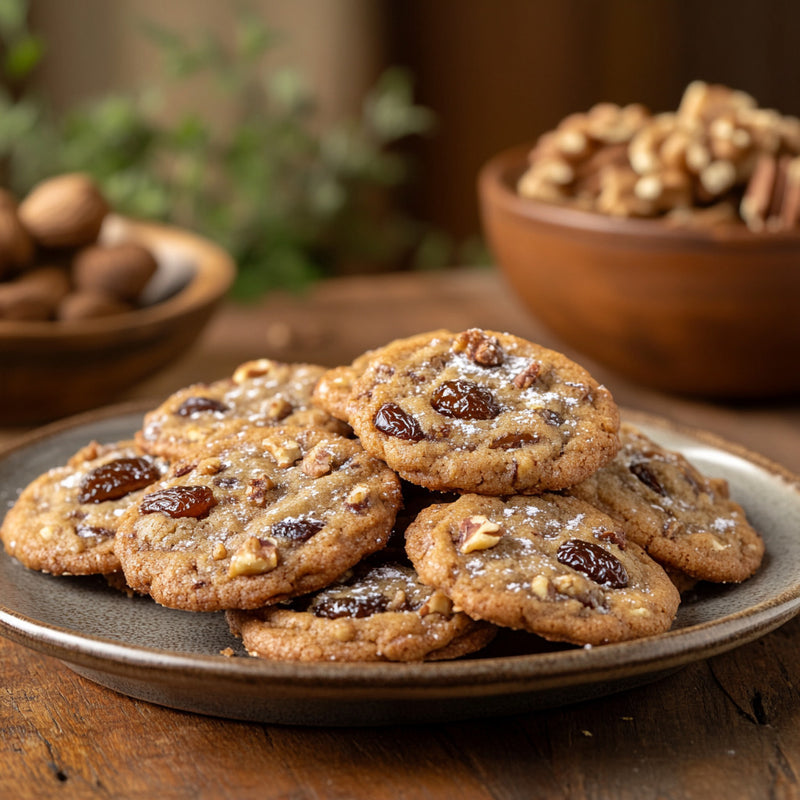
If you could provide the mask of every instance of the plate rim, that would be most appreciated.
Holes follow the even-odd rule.
[[[99,637],[39,621],[0,603],[0,635],[73,666],[115,676],[130,675],[132,669],[144,680],[167,681],[174,676],[200,680],[217,679],[232,687],[241,685],[308,692],[322,697],[344,688],[355,694],[379,692],[382,697],[429,693],[459,695],[466,691],[489,695],[514,691],[535,692],[657,671],[675,669],[748,643],[784,624],[800,612],[800,576],[794,584],[756,604],[718,618],[634,640],[594,647],[572,648],[550,652],[500,656],[427,663],[356,662],[283,662],[247,657],[228,658],[220,654],[178,652]],[[784,481],[788,489],[800,495],[800,477],[781,465],[719,435],[648,412],[621,407],[622,419],[672,432],[737,457]],[[31,431],[0,450],[0,461],[44,441],[81,427],[139,414],[153,407],[152,401],[142,400],[113,405],[66,418]],[[11,558],[3,551],[0,557]]]

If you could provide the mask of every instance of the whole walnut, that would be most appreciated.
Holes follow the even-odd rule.
[[[0,189],[0,280],[27,266],[32,262],[34,255],[34,245],[33,241],[19,219],[16,199],[7,191]]]
[[[82,173],[67,173],[47,179],[36,185],[20,203],[18,211],[20,220],[35,242],[44,248],[52,249],[81,247],[96,241],[103,222],[109,210],[109,205],[98,187],[90,177]]]
[[[0,282],[0,318],[19,320],[47,320],[53,318],[60,303],[70,290],[70,281],[68,273],[65,268],[57,266],[42,266],[31,268],[11,280]]]
[[[81,291],[99,292],[120,300],[135,302],[157,269],[157,263],[151,252],[142,245],[132,242],[125,242],[116,244],[97,244],[82,249],[75,255],[72,265],[73,281],[76,288]]]
[[[65,296],[59,305],[56,314],[58,319],[62,321],[89,319],[114,315],[131,310],[131,305],[111,296],[96,291],[75,291]]]

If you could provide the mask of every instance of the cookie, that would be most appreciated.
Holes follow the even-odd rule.
[[[333,416],[346,422],[348,418],[347,405],[356,380],[363,374],[374,355],[382,353],[384,348],[374,348],[359,355],[348,365],[337,366],[328,370],[321,376],[312,393],[312,402],[318,407],[325,410]],[[424,333],[402,340],[408,344],[417,343],[424,345],[429,339],[430,334]]]
[[[146,487],[161,478],[168,468],[165,461],[143,454],[132,440],[108,444],[90,443],[70,458],[66,464],[51,469],[38,477],[25,488],[5,517],[0,533],[7,552],[30,568],[58,575],[110,574],[120,570],[120,564],[113,550],[114,538],[122,513],[143,494]]]
[[[565,488],[584,479],[613,457],[618,448],[619,412],[608,390],[596,382],[585,369],[561,354],[509,334],[472,329],[458,334],[443,330],[394,342],[372,354],[362,374],[354,381],[347,405],[347,418],[366,450],[383,459],[406,480],[436,490],[470,492],[492,495],[535,493]]]
[[[373,351],[368,351],[358,357],[349,365],[338,366],[328,370],[320,377],[312,392],[312,403],[340,420],[347,421],[347,406],[353,386],[356,380],[364,371],[372,356]]]
[[[444,595],[421,583],[411,567],[384,558],[371,558],[358,565],[340,580],[312,595],[298,598],[285,607],[281,605],[252,611],[227,611],[227,618],[232,632],[242,638],[245,647],[251,655],[269,659],[300,661],[427,661],[450,659],[477,651],[493,639],[497,629],[489,624],[476,622],[462,612],[454,611],[451,601]]]
[[[251,426],[266,427],[291,424],[300,426],[319,427],[344,435],[350,433],[348,426],[312,404],[311,397],[314,386],[327,369],[316,365],[283,363],[269,359],[261,359],[240,364],[231,377],[207,384],[196,384],[176,391],[158,407],[145,415],[141,430],[136,434],[137,442],[145,451],[175,459],[214,436],[226,435],[229,430],[234,431],[244,422]]]
[[[751,576],[758,569],[764,554],[764,542],[747,520],[744,509],[730,497],[726,480],[706,477],[681,454],[661,447],[633,425],[626,423],[621,428],[622,448],[613,461],[585,481],[569,490],[570,494],[588,501],[623,522],[629,538],[641,546],[656,560],[672,569],[696,579],[717,582],[740,582]]]
[[[149,489],[121,520],[115,548],[130,588],[150,595],[162,605],[189,610],[208,611],[232,608],[252,609],[319,589],[387,542],[401,500],[398,478],[383,462],[365,453],[358,442],[320,429],[290,427],[262,428],[247,425],[230,437],[212,439],[185,461],[175,463],[169,475]]]
[[[406,550],[422,581],[441,591],[469,616],[511,628],[529,631],[550,640],[595,645],[662,633],[670,628],[679,604],[679,593],[662,568],[626,537],[618,522],[586,502],[562,495],[514,496],[506,499],[470,494],[450,504],[436,505],[422,511],[406,531]]]

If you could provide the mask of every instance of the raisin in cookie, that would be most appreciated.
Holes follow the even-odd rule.
[[[764,542],[747,520],[744,509],[730,498],[727,481],[705,477],[682,454],[662,448],[632,424],[624,423],[621,428],[622,448],[613,461],[585,481],[569,490],[570,494],[585,499],[624,523],[628,536],[662,564],[696,579],[718,582],[739,582],[749,577],[758,569],[764,554]]]
[[[636,545],[628,542],[618,522],[584,501],[561,495],[547,494],[536,496],[516,496],[505,499],[466,494],[454,503],[424,509],[406,531],[406,550],[422,581],[444,592],[461,609],[471,617],[538,634],[544,638],[578,644],[598,644],[621,641],[666,631],[673,621],[681,597],[665,572]]]
[[[5,517],[0,534],[7,551],[28,567],[53,574],[110,574],[120,570],[120,564],[113,550],[114,538],[121,516],[127,508],[141,497],[145,488],[161,478],[167,469],[166,461],[142,454],[132,440],[108,444],[89,443],[70,458],[65,465],[53,468],[30,483],[22,492]]]
[[[136,433],[137,442],[145,451],[171,458],[180,458],[190,449],[202,444],[212,436],[225,435],[228,430],[236,430],[243,422],[255,426],[264,427],[290,424],[308,427],[320,427],[344,435],[350,432],[346,425],[311,403],[311,396],[315,385],[326,369],[317,365],[284,363],[268,359],[261,359],[241,364],[230,377],[208,384],[197,384],[180,389],[169,397],[157,408],[146,414],[140,431]]]
[[[383,558],[371,558],[362,562],[340,580],[316,593],[295,599],[288,607],[277,606],[251,611],[228,611],[227,616],[232,632],[241,638],[250,655],[271,659],[301,661],[413,661],[450,659],[477,651],[493,639],[497,629],[491,625],[474,621],[462,612],[454,611],[452,602],[443,594],[421,583],[411,567]]]
[[[354,381],[347,405],[347,418],[367,451],[381,457],[406,480],[437,490],[454,490],[493,495],[532,493],[565,488],[584,479],[613,457],[618,448],[619,412],[608,390],[598,384],[584,369],[561,354],[508,334],[473,329],[460,333],[439,331],[394,342],[372,354],[362,374]]]
[[[244,426],[237,435],[209,440],[204,448],[173,467],[169,475],[151,487],[121,520],[115,548],[130,588],[149,594],[162,605],[189,610],[252,609],[322,588],[366,555],[386,545],[401,498],[398,477],[382,462],[364,452],[358,442],[320,429],[290,427],[264,428]]]

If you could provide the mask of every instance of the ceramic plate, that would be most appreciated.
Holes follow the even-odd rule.
[[[665,446],[680,450],[706,474],[727,478],[732,492],[766,540],[767,555],[760,573],[740,586],[703,587],[683,602],[672,630],[665,634],[620,644],[581,648],[545,643],[533,636],[504,632],[483,654],[453,662],[422,664],[295,664],[264,661],[247,656],[228,631],[223,614],[190,613],[162,608],[147,598],[131,598],[108,587],[101,578],[53,577],[28,570],[4,553],[0,553],[0,632],[9,638],[61,660],[79,674],[123,694],[170,707],[216,716],[273,723],[315,725],[353,725],[443,721],[516,713],[585,700],[655,680],[687,664],[742,645],[776,628],[800,611],[800,479],[760,457],[703,432],[678,427],[658,418],[629,412],[623,415]],[[10,506],[22,486],[49,468],[59,464],[90,440],[111,441],[129,437],[139,427],[143,409],[127,406],[80,417],[40,430],[0,456],[0,510]],[[222,656],[220,650],[233,647],[235,657]]]

